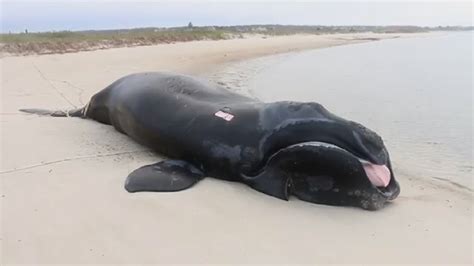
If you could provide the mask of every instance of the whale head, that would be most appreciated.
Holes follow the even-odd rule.
[[[341,118],[331,113],[318,103],[306,103],[280,102],[269,107],[261,116],[267,134],[260,144],[260,149],[265,156],[251,170],[244,173],[243,177],[249,185],[260,191],[286,200],[292,195],[302,200],[322,204],[346,206],[355,206],[370,210],[381,209],[387,202],[396,198],[400,192],[400,187],[394,175],[388,151],[381,137],[373,131],[358,123]],[[271,123],[273,117],[284,117],[279,122]]]

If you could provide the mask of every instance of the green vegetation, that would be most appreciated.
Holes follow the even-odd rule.
[[[198,40],[217,40],[242,37],[242,34],[250,33],[270,35],[286,35],[302,33],[309,34],[351,33],[364,32],[393,33],[422,32],[436,30],[464,30],[473,28],[447,27],[441,27],[431,28],[411,26],[301,26],[279,25],[264,25],[197,27],[190,22],[187,27],[167,28],[146,28],[115,30],[85,31],[70,31],[27,33],[0,34],[0,52],[11,54],[36,54],[61,53],[121,47],[147,45],[162,43],[184,42]]]
[[[7,34],[0,34],[0,43],[31,43],[54,42],[62,42],[66,43],[79,42],[89,42],[112,41],[116,41],[120,40],[125,41],[140,41],[163,42],[186,41],[208,39],[224,39],[224,31],[208,30],[170,30],[148,29],[134,29],[130,30],[118,30],[96,31],[79,31],[75,32],[71,31],[49,32],[33,33]]]
[[[197,28],[189,29],[165,29],[147,28],[145,29],[117,30],[95,31],[79,31],[75,32],[71,31],[31,33],[9,34],[0,34],[0,51],[4,53],[15,54],[36,54],[63,53],[120,47],[150,45],[161,43],[165,43],[182,42],[198,40],[217,40],[236,37],[219,30],[201,29]]]

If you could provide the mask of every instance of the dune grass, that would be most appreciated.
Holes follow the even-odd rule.
[[[369,32],[384,33],[394,33],[421,32],[440,29],[412,26],[306,26],[284,25],[246,25],[242,26],[222,26],[200,27],[154,28],[146,28],[111,30],[42,32],[34,33],[18,33],[0,34],[0,55],[16,55],[62,53],[122,47],[149,45],[200,40],[218,40],[242,37],[242,34],[288,35],[295,34],[320,34]],[[441,30],[460,30],[457,28],[441,28]]]
[[[182,42],[200,40],[220,40],[235,37],[225,33],[224,31],[216,30],[169,30],[147,29],[138,29],[134,30],[119,30],[97,31],[83,31],[77,32],[69,31],[13,34],[0,34],[0,51],[4,53],[15,54],[37,54],[62,53],[120,47],[147,45],[162,43]]]

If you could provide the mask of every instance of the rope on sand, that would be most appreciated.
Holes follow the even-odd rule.
[[[62,98],[73,107],[76,108],[78,107],[72,103],[59,89],[55,87],[53,83],[47,78],[46,77],[40,69],[33,63],[32,63],[34,67],[43,79],[48,82],[51,88]]]
[[[134,151],[129,151],[112,153],[104,154],[86,155],[67,158],[52,161],[44,162],[37,164],[7,170],[1,171],[0,170],[0,175],[10,173],[26,170],[44,166],[54,164],[70,161],[77,160],[94,158],[115,156],[129,154],[133,154],[146,152],[150,152],[150,150],[138,150]]]

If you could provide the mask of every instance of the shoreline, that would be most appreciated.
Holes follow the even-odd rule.
[[[286,53],[270,55],[225,64],[223,68],[206,76],[209,77],[207,78],[228,89],[253,98],[259,99],[252,90],[252,87],[250,83],[253,78],[265,69],[281,62],[295,53]],[[449,191],[456,191],[460,193],[473,193],[472,183],[462,183],[448,178],[432,177],[416,177],[421,173],[413,172],[406,172],[405,169],[400,169],[406,179],[408,177],[416,179],[420,182],[424,182],[434,186],[441,187]],[[304,52],[306,51],[298,51],[298,53]],[[450,32],[442,32],[446,34]]]
[[[113,48],[134,47],[197,41],[204,40],[228,40],[260,36],[264,38],[273,38],[277,36],[318,35],[351,34],[415,34],[440,31],[440,29],[412,26],[314,26],[264,25],[215,26],[195,27],[191,25],[187,27],[157,28],[155,27],[124,29],[69,31],[26,32],[22,33],[0,33],[0,57],[7,55],[17,56],[72,53],[83,51],[93,51]],[[456,27],[445,28],[453,31],[468,30],[468,28]],[[367,40],[375,40],[372,36]]]
[[[436,32],[424,32],[402,33],[384,33],[363,32],[359,33],[342,33],[320,34],[302,34],[280,35],[275,36],[262,34],[253,34],[245,33],[240,35],[242,36],[238,38],[218,39],[216,40],[208,39],[185,41],[177,41],[160,43],[119,45],[120,46],[108,45],[96,45],[86,49],[67,49],[63,52],[53,50],[49,52],[40,52],[36,53],[32,52],[19,52],[11,53],[0,50],[0,58],[15,57],[39,56],[44,55],[59,55],[107,50],[114,49],[121,49],[147,47],[174,45],[187,43],[210,42],[215,42],[230,41],[264,39],[273,40],[280,39],[299,38],[303,36],[308,37],[316,37],[312,39],[308,38],[308,41],[312,41],[316,39],[330,39],[339,40],[345,42],[357,42],[376,41],[391,38],[414,36],[430,34],[434,34]],[[71,45],[76,46],[80,46],[81,42],[74,44],[73,42]],[[0,48],[7,43],[0,43]],[[307,49],[310,47],[303,47],[303,49]]]
[[[161,157],[116,131],[112,127],[84,119],[40,117],[18,113],[19,108],[30,107],[60,109],[83,105],[95,93],[123,75],[144,71],[175,71],[207,78],[211,77],[230,64],[267,55],[285,57],[284,53],[371,41],[378,35],[352,34],[358,40],[341,40],[339,36],[292,36],[193,42],[101,50],[64,54],[38,55],[0,58],[2,73],[0,126],[1,136],[0,202],[2,209],[0,241],[3,257],[1,263],[62,263],[268,263],[418,263],[470,263],[465,251],[473,245],[458,235],[471,235],[469,231],[457,232],[468,227],[466,216],[468,195],[437,190],[436,186],[414,180],[395,202],[376,212],[369,212],[358,209],[311,204],[293,198],[287,202],[264,195],[241,184],[206,178],[192,189],[176,193],[127,193],[122,187],[128,173],[141,166],[159,161]],[[404,248],[407,243],[423,244],[430,242],[431,248],[425,247],[422,252]],[[442,219],[431,219],[449,211],[450,218],[458,222],[451,227]],[[416,193],[419,188],[428,192],[421,196]],[[402,37],[421,36],[417,34],[396,35]],[[421,218],[416,216],[420,211],[428,216]],[[437,246],[447,247],[442,254]]]

